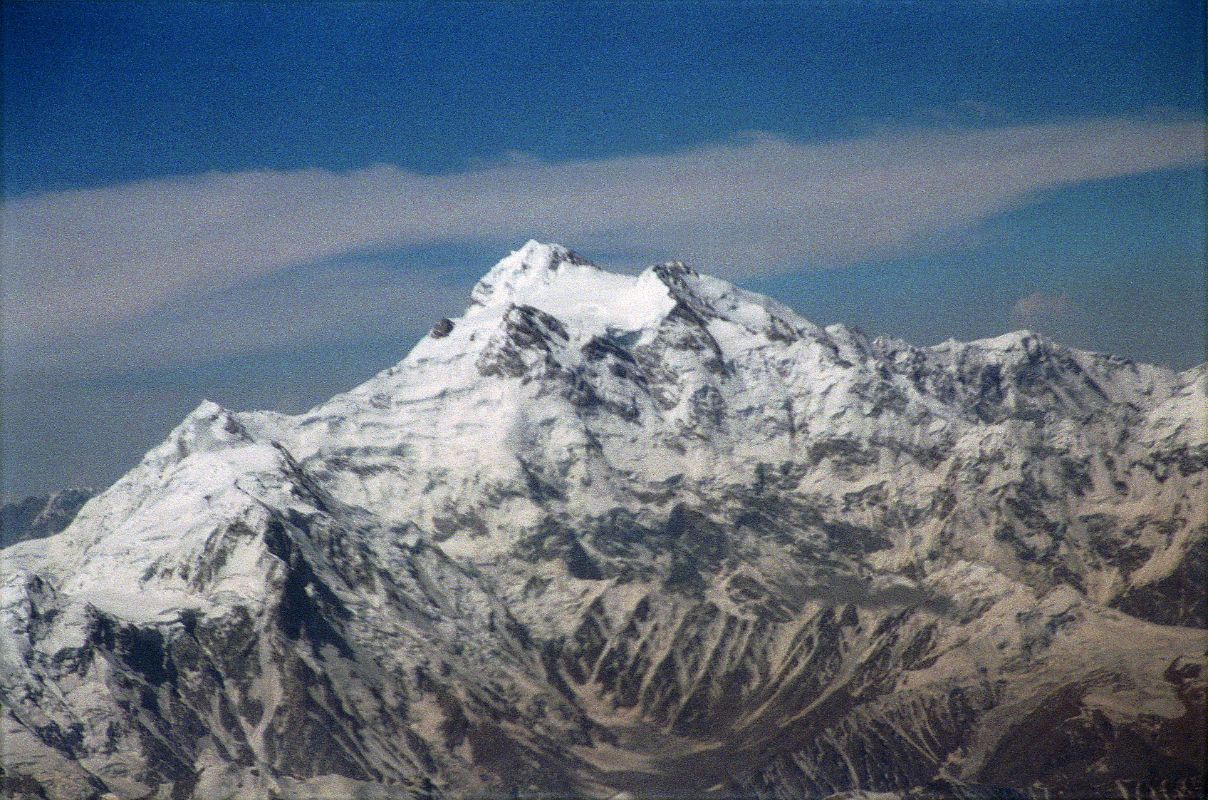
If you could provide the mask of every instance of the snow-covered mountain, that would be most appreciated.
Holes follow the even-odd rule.
[[[230,411],[206,402],[59,535],[5,548],[0,649],[4,785],[6,796],[164,798],[578,796],[803,798],[876,792],[969,797],[1199,796],[1203,783],[1207,430],[1205,366],[1181,373],[1063,347],[1029,332],[923,349],[840,326],[818,327],[783,306],[672,262],[631,277],[602,271],[562,247],[531,242],[496,265],[476,286],[464,316],[440,321],[400,364],[300,416]]]

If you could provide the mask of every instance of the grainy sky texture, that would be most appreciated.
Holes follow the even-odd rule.
[[[924,344],[1031,327],[1073,344],[1184,368],[1204,360],[1204,9],[1201,3],[203,3],[8,3],[4,5],[3,339],[4,345],[3,491],[6,495],[114,480],[204,396],[229,406],[300,410],[398,360],[437,317],[459,313],[477,275],[528,238],[561,241],[603,264],[628,269],[674,257],[781,299],[819,323],[843,321]]]

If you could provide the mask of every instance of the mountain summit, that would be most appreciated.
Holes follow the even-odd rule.
[[[670,262],[633,276],[608,273],[560,246],[528,242],[480,280],[462,317],[442,321],[397,365],[301,415],[232,411],[204,402],[122,479],[86,504],[62,534],[5,547],[0,632],[4,795],[16,797],[424,797],[519,796],[852,797],[865,790],[899,797],[1196,796],[1202,791],[1208,447],[1205,366],[1182,373],[1065,347],[1029,332],[922,348],[837,325],[822,329],[775,302]]]

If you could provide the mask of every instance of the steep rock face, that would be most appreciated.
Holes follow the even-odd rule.
[[[778,304],[672,263],[630,277],[603,272],[562,247],[529,243],[483,277],[463,317],[442,322],[400,364],[298,417],[202,405],[134,470],[87,506],[62,535],[5,549],[2,651],[5,791],[16,796],[89,797],[108,791],[124,797],[579,795],[806,797],[882,792],[980,797],[1197,795],[1202,787],[1205,511],[1208,458],[1204,367],[1180,373],[1062,347],[1029,332],[926,348],[810,323]]]

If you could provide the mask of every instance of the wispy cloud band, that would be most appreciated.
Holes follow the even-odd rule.
[[[396,248],[446,242],[547,237],[582,246],[680,257],[729,275],[754,274],[807,264],[826,267],[897,254],[959,231],[1024,200],[1033,193],[1069,184],[1204,163],[1204,128],[1202,120],[1132,119],[1089,120],[982,130],[898,131],[830,143],[800,144],[757,133],[737,142],[672,153],[566,163],[546,163],[523,157],[456,175],[423,175],[386,165],[342,173],[314,170],[211,174],[25,197],[5,203],[3,210],[4,322],[8,342],[39,341],[132,318],[190,295],[220,290],[291,268],[373,248]]]

